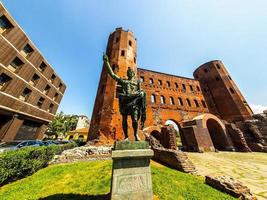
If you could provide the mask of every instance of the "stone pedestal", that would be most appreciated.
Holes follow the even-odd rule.
[[[150,159],[153,155],[153,151],[149,148],[148,143],[144,142],[116,142],[114,148],[112,152],[113,165],[112,174],[111,199],[114,200],[153,200],[153,194],[151,176],[150,163]]]

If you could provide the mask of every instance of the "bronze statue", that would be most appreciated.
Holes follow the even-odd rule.
[[[146,94],[140,87],[140,81],[136,80],[135,74],[133,70],[129,67],[128,66],[127,75],[128,79],[124,79],[115,74],[112,69],[109,62],[108,56],[104,53],[103,58],[104,64],[109,74],[122,88],[122,93],[119,93],[119,104],[120,112],[122,116],[122,125],[125,138],[125,140],[128,140],[128,129],[127,118],[130,114],[132,121],[132,126],[134,130],[134,134],[136,142],[137,141],[141,140],[140,139],[137,133],[138,127],[138,121],[141,116],[141,129],[145,128],[144,127],[144,123],[146,119]]]

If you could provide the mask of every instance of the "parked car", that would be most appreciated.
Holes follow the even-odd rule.
[[[30,147],[39,146],[43,146],[45,145],[42,141],[38,140],[26,140],[28,141],[18,142],[6,143],[0,146],[0,153],[7,151],[14,150],[22,148],[32,146]]]
[[[16,146],[21,142],[2,142],[0,145],[0,153],[4,153],[3,152],[11,150],[15,148],[15,146]]]
[[[24,141],[20,143],[15,147],[20,148],[31,146],[44,146],[45,145],[42,141],[38,140],[27,140],[29,141]]]
[[[44,145],[47,146],[60,144],[56,141],[52,140],[46,140],[48,141],[43,141]]]

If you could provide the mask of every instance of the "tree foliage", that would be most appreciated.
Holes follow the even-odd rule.
[[[46,135],[50,137],[53,136],[56,138],[61,137],[65,137],[67,133],[67,132],[71,131],[75,129],[78,121],[78,116],[76,115],[69,115],[63,114],[65,113],[61,111],[60,113],[57,113],[55,117],[51,123],[49,124],[48,129]]]

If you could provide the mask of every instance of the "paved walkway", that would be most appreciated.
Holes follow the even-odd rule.
[[[189,157],[196,167],[198,171],[198,173],[204,176],[207,175],[224,175],[231,176],[235,178],[243,183],[251,189],[252,193],[256,195],[259,200],[267,200],[267,153],[245,153],[223,152],[218,153],[188,153]]]

